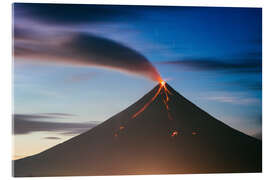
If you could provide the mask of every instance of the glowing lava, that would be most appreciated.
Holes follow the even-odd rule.
[[[162,80],[160,83],[161,85],[161,87],[163,87],[166,99],[163,99],[163,102],[167,110],[168,115],[168,119],[171,120],[172,120],[172,116],[169,110],[169,104],[168,106],[169,98],[168,94],[173,94],[167,89],[166,84],[166,82]]]
[[[163,81],[160,82],[161,86],[165,86],[165,81],[161,80]]]
[[[150,98],[152,99],[146,103],[139,111],[132,116],[132,119],[136,117],[141,113],[154,101],[161,91],[161,90],[163,86],[160,86],[157,92],[154,96],[155,97]]]
[[[132,119],[136,118],[139,114],[140,114],[154,101],[161,92],[162,89],[164,93],[166,97],[165,101],[163,98],[163,101],[168,112],[168,117],[171,121],[172,117],[169,111],[169,107],[168,103],[169,99],[168,93],[171,94],[171,92],[167,89],[166,84],[167,83],[163,80],[160,81],[160,86],[158,90],[155,95],[151,98],[151,100],[146,103],[141,109],[132,116]]]
[[[164,104],[167,111],[168,117],[169,120],[173,120],[172,116],[170,112],[169,104],[168,103],[170,99],[168,94],[172,95],[172,93],[168,90],[166,86],[166,82],[164,80],[160,80],[160,84],[158,89],[154,96],[138,111],[132,116],[132,119],[136,118],[139,115],[152,103],[161,93],[164,93],[164,96],[162,96],[162,101]],[[172,132],[173,133],[169,135],[173,137],[174,137],[178,135],[178,130],[177,132],[176,130]],[[125,127],[124,126],[120,126],[119,129],[119,131],[124,130]],[[117,137],[119,134],[116,132],[114,136]]]

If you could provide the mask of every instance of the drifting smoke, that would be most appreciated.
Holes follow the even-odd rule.
[[[49,34],[50,33],[33,32],[15,27],[14,32],[14,56],[20,59],[36,61],[47,63],[54,63],[81,66],[92,66],[110,69],[130,74],[142,76],[152,80],[160,82],[161,78],[159,73],[153,65],[142,55],[138,52],[126,46],[112,40],[86,33],[74,33],[69,32]]]

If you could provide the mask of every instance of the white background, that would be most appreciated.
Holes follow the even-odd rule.
[[[13,179],[11,175],[12,135],[11,126],[12,104],[12,38],[11,34],[12,30],[12,2],[30,2],[63,3],[78,3],[85,4],[89,3],[94,4],[113,4],[148,5],[170,5],[193,6],[210,6],[243,7],[263,7],[263,173],[235,174],[210,174],[176,175],[163,175],[131,176],[123,176],[75,177],[64,177],[42,178],[43,180],[50,179],[99,179],[97,180],[111,179],[115,180],[118,179],[122,180],[127,179],[133,180],[134,179],[165,179],[163,178],[172,179],[180,178],[183,179],[198,179],[202,180],[207,179],[217,179],[221,180],[234,179],[243,179],[247,180],[262,179],[270,179],[270,169],[269,162],[270,164],[269,133],[269,116],[270,108],[268,107],[269,103],[269,95],[270,91],[269,82],[269,75],[270,71],[269,60],[269,38],[270,28],[269,24],[270,20],[270,8],[269,1],[265,0],[191,0],[114,0],[93,0],[89,1],[83,0],[25,0],[23,1],[19,0],[15,1],[11,0],[2,0],[0,6],[0,37],[0,99],[0,156],[0,179]],[[24,178],[25,180],[30,179],[38,179],[36,178]]]

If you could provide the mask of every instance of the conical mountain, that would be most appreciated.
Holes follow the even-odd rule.
[[[261,141],[240,132],[224,124],[208,114],[186,99],[167,84],[164,89],[162,85],[158,85],[134,104],[92,129],[65,142],[55,146],[45,151],[33,156],[14,161],[14,176],[44,176],[109,175],[146,174],[168,174],[191,173],[262,172],[262,145]],[[145,110],[138,113],[141,109]],[[144,108],[147,103],[148,107]]]

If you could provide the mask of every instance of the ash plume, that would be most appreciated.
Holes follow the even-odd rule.
[[[34,32],[24,28],[15,27],[14,32],[14,53],[15,59],[35,61],[46,63],[54,63],[63,65],[80,66],[91,66],[104,68],[118,71],[129,74],[142,76],[155,81],[160,81],[161,79],[160,75],[156,68],[140,53],[122,44],[106,38],[87,33],[76,32],[61,32],[47,33],[42,31],[40,32]]]

